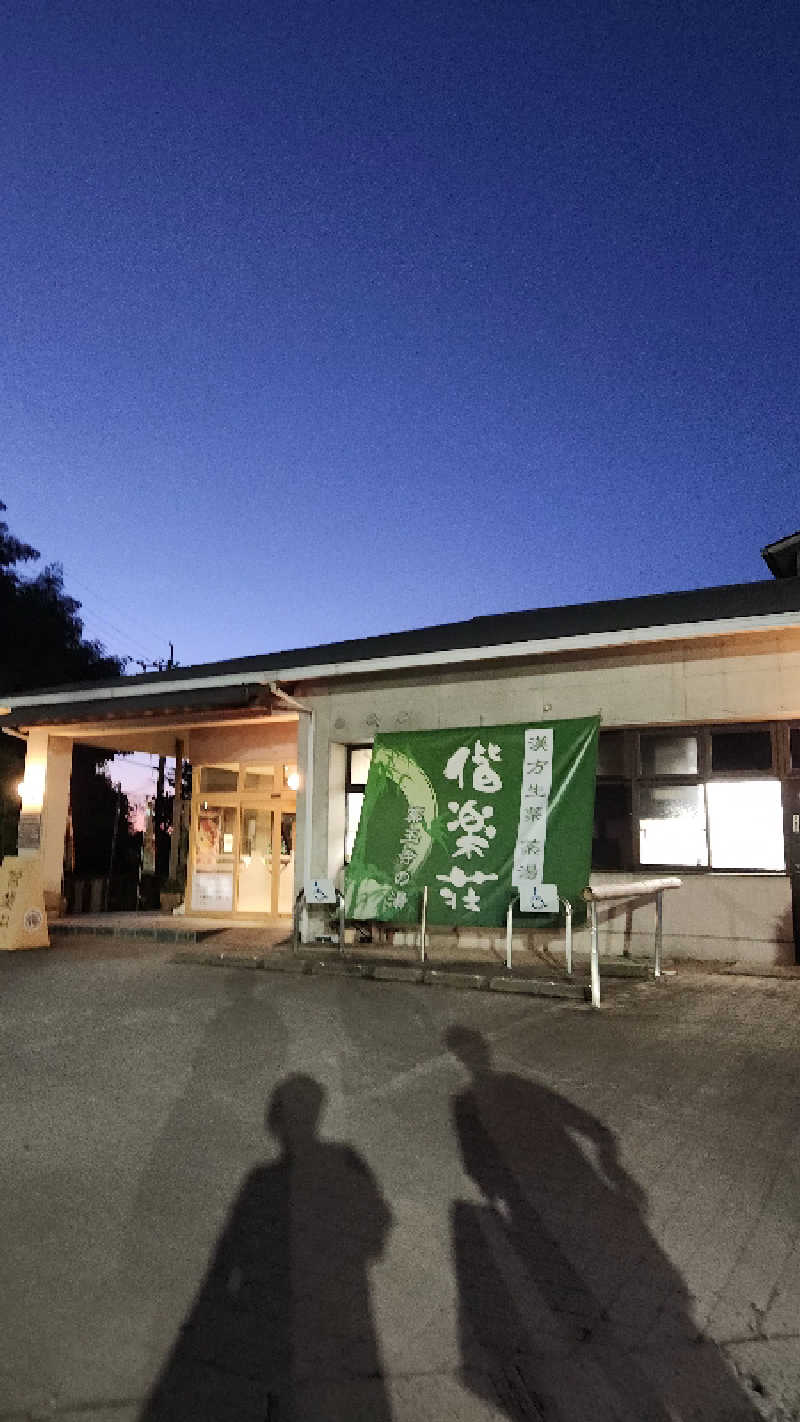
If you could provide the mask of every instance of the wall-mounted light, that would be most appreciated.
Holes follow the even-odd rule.
[[[300,783],[300,777],[298,772],[294,771],[287,775],[287,785],[290,790],[295,792],[299,789]]]
[[[31,760],[30,753],[26,764],[24,777],[18,786],[18,791],[24,812],[40,812],[43,807],[46,773],[46,764],[44,760]]]

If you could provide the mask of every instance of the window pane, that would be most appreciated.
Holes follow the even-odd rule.
[[[237,907],[240,912],[269,913],[271,906],[273,812],[265,807],[241,807]]]
[[[201,771],[201,791],[214,793],[237,792],[238,774],[236,770],[220,767],[203,767]]]
[[[709,826],[712,868],[781,870],[785,868],[782,811],[780,782],[776,780],[748,780],[740,782],[713,782],[708,785]]]
[[[598,776],[623,776],[625,771],[624,748],[624,731],[601,731],[599,735],[597,771]]]
[[[372,756],[372,747],[350,749],[350,767],[349,782],[353,785],[365,785],[367,780],[369,768]]]
[[[714,731],[711,738],[712,748],[712,771],[719,772],[771,771],[772,767],[772,746],[770,733],[767,729],[751,731]]]
[[[273,767],[254,769],[243,772],[243,783],[242,787],[244,791],[257,792],[269,795],[275,788],[275,776]]]
[[[196,823],[195,860],[192,888],[191,905],[194,910],[230,912],[233,908],[233,876],[236,811],[232,806],[211,805],[199,811]]]
[[[351,858],[363,804],[364,795],[362,791],[347,793],[345,851],[345,857],[348,862]]]
[[[693,775],[698,773],[698,744],[696,735],[678,735],[670,734],[641,734],[640,741],[642,772],[643,776],[678,775]]]
[[[642,789],[640,803],[640,864],[655,864],[704,867],[708,865],[703,787],[699,784],[690,786],[646,787]]]
[[[631,789],[629,785],[597,783],[592,854],[592,864],[595,869],[609,870],[622,869],[628,865],[631,851]]]
[[[195,854],[195,868],[199,870],[215,870],[233,865],[234,834],[236,817],[236,809],[232,806],[205,806],[198,813],[196,827]]]

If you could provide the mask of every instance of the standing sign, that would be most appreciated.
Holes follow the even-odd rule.
[[[575,901],[589,881],[599,717],[544,723],[387,734],[376,736],[361,818],[345,885],[347,917],[404,923],[419,919],[423,886],[428,886],[428,920],[435,924],[502,924],[510,901],[519,893],[523,912],[557,913],[559,896]]]
[[[0,951],[10,951],[30,948],[49,947],[49,938],[43,897],[40,858],[33,857],[6,856],[0,865]]]

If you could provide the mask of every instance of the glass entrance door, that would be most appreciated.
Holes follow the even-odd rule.
[[[196,820],[192,907],[207,912],[231,912],[234,907],[234,847],[236,815],[234,806],[204,801]]]
[[[237,890],[237,908],[239,912],[257,914],[272,913],[273,837],[275,816],[273,810],[246,805],[240,808],[240,827]]]
[[[296,814],[284,811],[280,814],[280,861],[277,912],[281,914],[291,914],[293,909],[294,895],[294,860]]]
[[[197,767],[197,792],[194,801],[190,862],[191,893],[187,900],[188,911],[260,917],[290,916],[294,904],[295,816],[295,790],[288,784],[294,773],[292,766],[240,766],[228,764]]]
[[[294,861],[295,815],[279,808],[273,809],[244,805],[240,809],[240,822],[236,909],[241,913],[283,915],[292,913],[294,893]]]

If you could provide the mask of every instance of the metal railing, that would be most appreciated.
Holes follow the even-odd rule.
[[[673,876],[669,877],[587,887],[583,892],[583,898],[589,906],[591,938],[590,961],[591,999],[593,1008],[600,1006],[600,985],[597,904],[617,899],[649,898],[655,895],[656,905],[654,947],[654,978],[660,980],[662,973],[663,924],[663,892],[682,887],[682,879]]]

